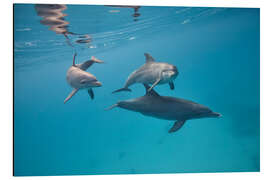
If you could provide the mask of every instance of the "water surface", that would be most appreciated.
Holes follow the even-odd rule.
[[[260,170],[260,162],[259,145],[260,141],[259,62],[259,9],[235,8],[152,7],[140,7],[137,12],[140,16],[134,16],[134,8],[99,6],[69,5],[57,14],[64,25],[55,26],[43,20],[49,15],[40,15],[34,4],[15,4],[14,9],[14,137],[14,176],[55,175],[168,173],[225,172],[252,172]],[[168,85],[157,86],[155,90],[161,95],[179,97],[200,103],[223,115],[221,119],[200,119],[188,121],[178,132],[169,135],[168,131],[174,122],[149,117],[122,109],[104,111],[105,108],[119,101],[144,95],[144,87],[139,84],[130,87],[133,92],[110,93],[122,86],[129,74],[145,62],[144,53],[149,52],[156,60],[171,63],[178,67],[179,75],[175,81],[175,91],[170,90]],[[79,53],[77,57],[78,64],[94,56],[106,62],[102,64],[95,64],[87,70],[92,73],[103,83],[102,87],[94,89],[95,99],[91,100],[86,91],[80,91],[66,104],[62,103],[72,89],[66,82],[66,71],[72,64],[72,57],[75,52]]]

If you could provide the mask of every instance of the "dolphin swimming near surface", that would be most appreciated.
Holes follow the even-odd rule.
[[[75,94],[81,89],[88,89],[88,93],[92,99],[94,98],[94,94],[92,88],[102,86],[101,82],[98,81],[95,76],[85,71],[93,64],[96,63],[102,63],[104,62],[98,59],[93,56],[92,55],[91,60],[89,60],[81,64],[75,64],[75,60],[76,54],[75,52],[73,59],[73,64],[68,70],[66,76],[67,81],[70,85],[70,86],[74,88],[72,91],[64,101],[65,104],[74,94]]]
[[[161,62],[155,62],[154,58],[149,54],[145,52],[146,62],[146,63],[138,69],[131,73],[128,78],[123,88],[113,91],[113,93],[119,92],[122,91],[132,91],[128,87],[136,83],[151,84],[153,85],[149,88],[149,91],[157,85],[160,84],[164,84],[169,83],[169,85],[172,90],[174,89],[174,85],[173,80],[177,77],[178,73],[176,66],[167,63]]]
[[[187,100],[173,97],[165,96],[160,96],[157,92],[152,89],[149,92],[149,86],[146,84],[144,84],[147,93],[143,96],[138,98],[121,101],[106,109],[109,110],[115,107],[118,107],[132,111],[138,112],[144,115],[149,116],[155,117],[160,119],[171,120],[176,121],[172,127],[169,131],[169,133],[175,132],[181,128],[186,121],[191,119],[206,118],[212,118],[221,117],[221,114],[214,112],[207,107],[197,103]]]

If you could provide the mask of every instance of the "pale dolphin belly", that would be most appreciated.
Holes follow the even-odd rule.
[[[154,71],[150,69],[146,69],[148,70],[145,70],[141,72],[140,72],[136,75],[136,79],[135,82],[137,83],[141,83],[152,84],[156,81],[159,76],[160,72],[159,70]]]
[[[143,67],[138,70],[133,72],[129,77],[126,83],[126,87],[127,87],[133,84],[137,83],[141,83],[152,84],[160,77],[161,71],[160,69],[156,68],[147,67]]]
[[[128,79],[126,83],[126,87],[127,87],[135,83],[139,83],[154,84],[159,78],[160,80],[159,84],[165,84],[175,79],[175,76],[174,79],[168,78],[163,75],[162,72],[167,69],[167,64],[165,63],[148,63],[150,64],[146,64],[137,70],[132,73]]]
[[[83,71],[76,67],[70,67],[68,71],[67,72],[67,78],[66,78],[68,83],[74,88],[79,89],[77,88],[82,88],[81,85],[81,83],[80,83],[83,78],[84,80],[85,74],[88,72]]]

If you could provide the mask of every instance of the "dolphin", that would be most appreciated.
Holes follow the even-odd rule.
[[[178,73],[176,66],[167,63],[161,62],[155,62],[154,58],[149,54],[145,52],[146,62],[146,63],[138,69],[134,71],[134,72],[130,74],[123,88],[113,91],[113,93],[119,92],[122,91],[132,91],[128,87],[136,83],[151,84],[152,84],[151,89],[150,87],[149,91],[156,86],[156,85],[161,84],[169,83],[169,85],[172,90],[174,89],[174,85],[173,80],[177,77]]]
[[[221,117],[221,114],[214,112],[207,107],[197,103],[187,100],[173,97],[165,96],[160,96],[154,89],[148,90],[149,86],[146,84],[144,84],[147,93],[143,96],[138,98],[121,101],[117,103],[106,109],[109,110],[113,108],[118,107],[132,111],[138,112],[146,116],[151,116],[156,118],[175,121],[175,122],[169,132],[170,133],[178,131],[184,124],[188,120],[192,119],[205,118],[212,118]]]
[[[75,94],[81,89],[88,89],[88,93],[92,99],[94,98],[94,94],[92,88],[102,86],[101,82],[98,81],[95,76],[85,71],[94,63],[102,63],[104,62],[98,59],[93,56],[92,55],[91,60],[89,60],[81,64],[75,64],[75,58],[77,54],[75,53],[73,57],[73,64],[68,70],[66,76],[67,81],[70,85],[70,86],[74,88],[72,91],[64,101],[65,104],[74,94]]]

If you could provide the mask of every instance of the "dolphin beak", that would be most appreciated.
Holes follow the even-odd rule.
[[[95,84],[96,87],[101,87],[102,85],[102,83],[98,81],[96,81]]]

